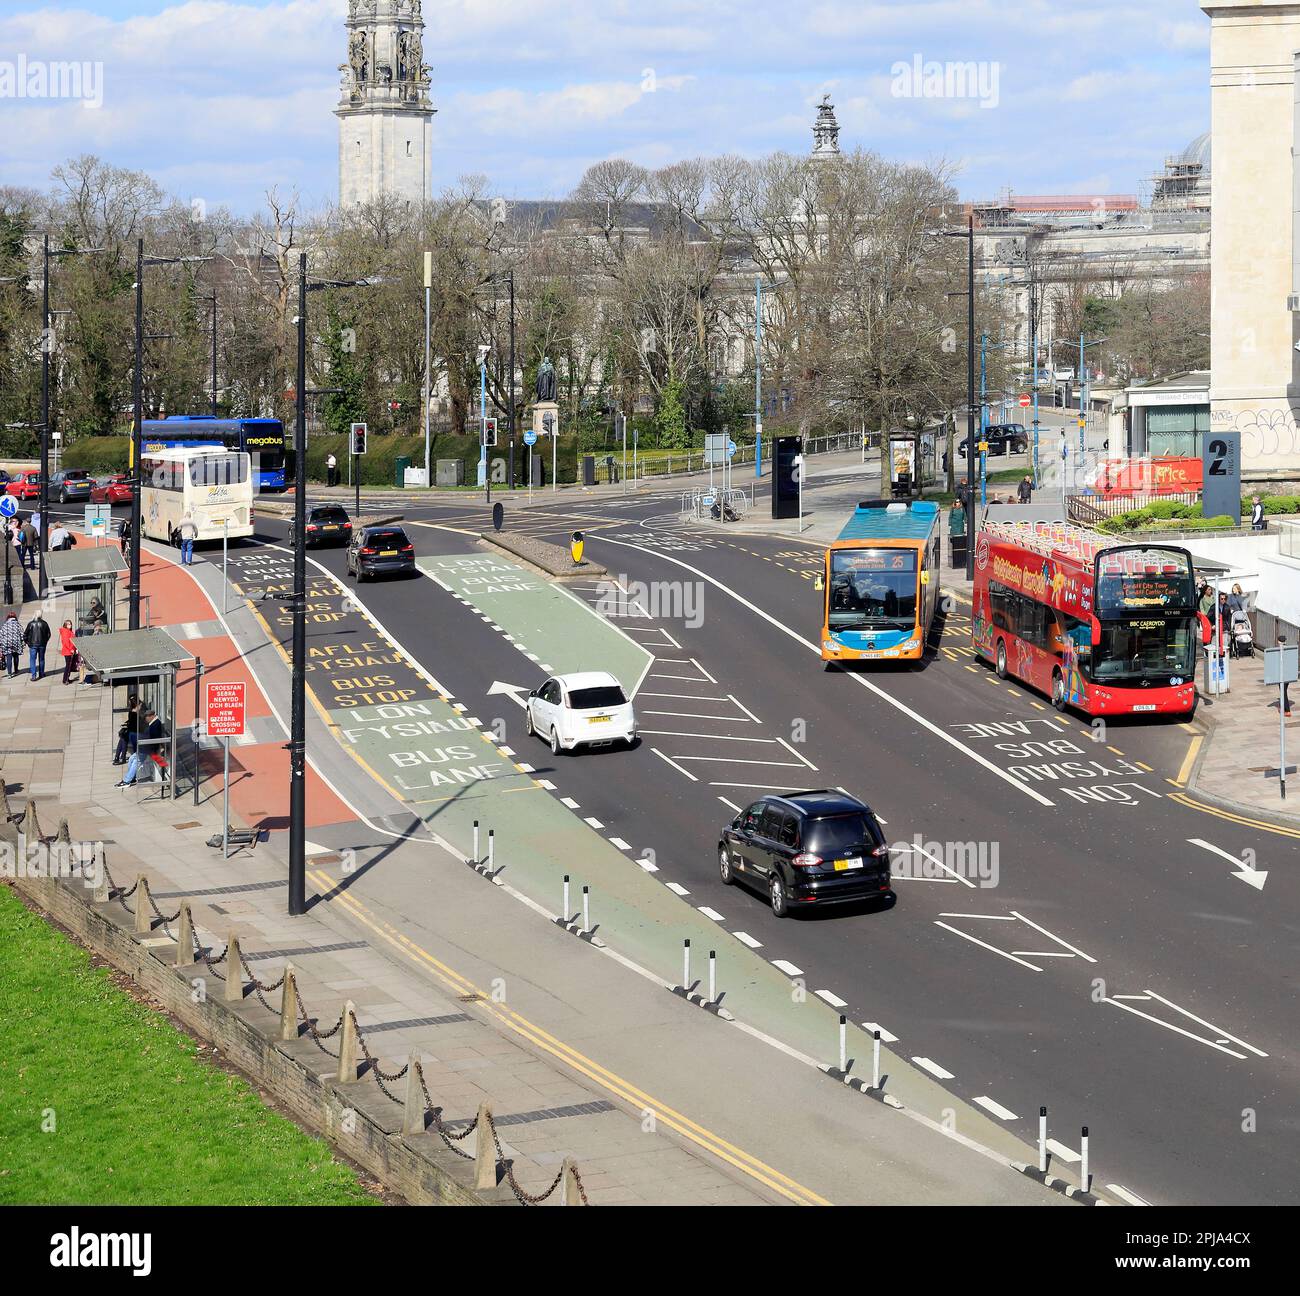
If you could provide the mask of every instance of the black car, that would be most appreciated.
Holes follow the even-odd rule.
[[[1029,438],[1025,425],[1014,423],[1009,424],[988,425],[984,438],[988,445],[988,455],[1002,455],[1025,452],[1028,447]],[[958,454],[964,458],[966,454],[966,440],[964,436],[958,440]],[[976,443],[978,453],[978,439]]]
[[[348,572],[360,582],[373,575],[416,571],[414,547],[401,526],[378,525],[363,528],[355,533],[348,548],[346,562]]]
[[[87,470],[83,469],[67,469],[56,472],[51,475],[49,486],[49,494],[57,499],[60,504],[66,504],[72,501],[90,502],[92,488],[94,484]]]
[[[352,539],[353,525],[347,512],[342,506],[330,504],[310,507],[307,512],[305,531],[305,543],[308,548],[315,544],[341,543],[346,544]],[[288,542],[291,547],[294,542],[294,529],[291,524]]]
[[[889,850],[874,814],[862,800],[834,789],[820,789],[764,797],[740,812],[722,834],[718,844],[720,877],[724,884],[743,883],[766,895],[776,916],[782,917],[799,908],[877,899],[892,900]]]

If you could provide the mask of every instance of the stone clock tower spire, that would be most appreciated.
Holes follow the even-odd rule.
[[[342,85],[340,102],[335,112],[340,124],[340,206],[371,201],[387,193],[417,204],[428,202],[431,190],[432,116],[429,69],[423,61],[421,0],[350,0],[347,21],[347,62],[340,65]]]

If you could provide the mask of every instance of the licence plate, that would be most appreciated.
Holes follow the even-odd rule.
[[[386,551],[380,551],[380,556],[386,557],[391,556],[397,556],[398,550],[388,550]]]
[[[328,531],[338,531],[338,524],[326,524],[323,526],[323,530]]]
[[[833,862],[834,871],[843,871],[863,868],[863,861],[859,856],[854,858],[838,859]]]
[[[1157,710],[1156,704],[1137,704],[1132,707],[1133,712],[1153,712]]]
[[[612,717],[608,716],[596,716],[592,717],[588,717],[588,723],[602,723],[609,722]]]

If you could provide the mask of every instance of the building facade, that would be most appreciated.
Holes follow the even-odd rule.
[[[417,205],[429,201],[432,182],[432,104],[430,98],[430,72],[423,60],[423,20],[420,0],[349,0],[347,30],[347,62],[341,65],[341,99],[334,112],[339,120],[339,203],[345,207],[378,199],[382,195],[396,196]]]

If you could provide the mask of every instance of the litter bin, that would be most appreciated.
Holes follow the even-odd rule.
[[[582,462],[583,486],[592,486],[596,485],[596,463],[594,455],[584,455]]]
[[[405,487],[405,470],[411,466],[411,458],[408,456],[397,456],[395,463],[395,485],[399,487]]]

